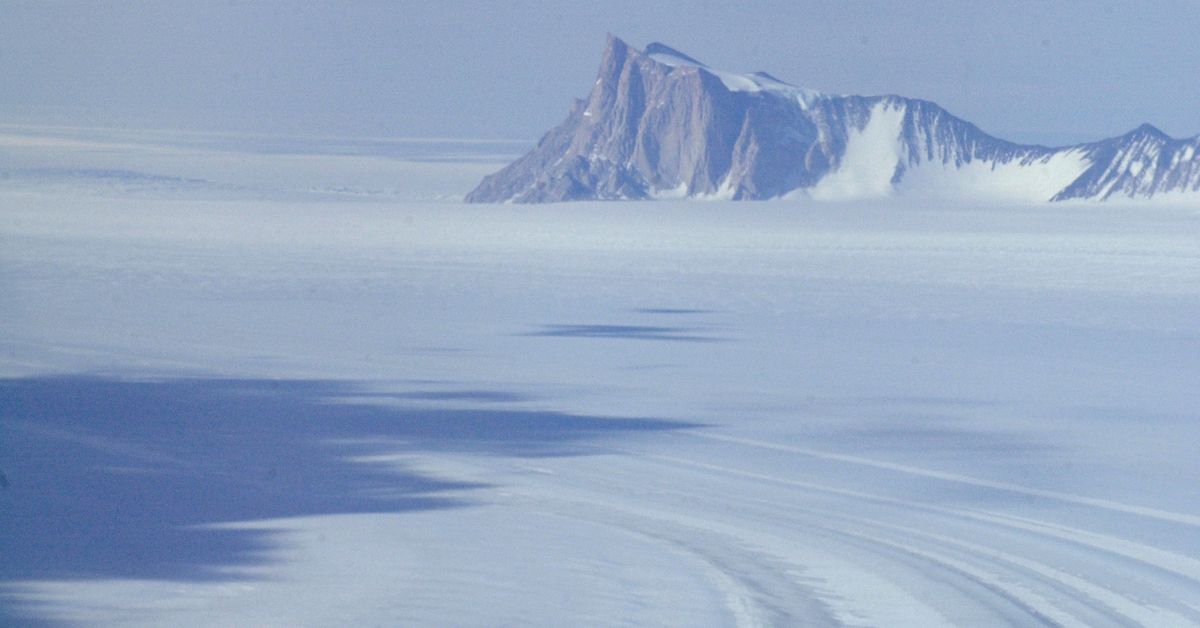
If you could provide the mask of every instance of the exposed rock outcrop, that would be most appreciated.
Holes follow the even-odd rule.
[[[789,85],[765,73],[737,75],[715,70],[660,43],[639,51],[610,35],[594,88],[586,100],[576,100],[566,120],[543,137],[534,150],[487,178],[465,198],[471,202],[546,202],[591,199],[638,199],[676,197],[765,199],[799,191],[817,198],[856,198],[907,194],[1023,200],[1105,199],[1113,196],[1146,197],[1165,192],[1200,191],[1200,137],[1174,141],[1147,124],[1122,137],[1065,148],[1013,144],[993,137],[930,102],[893,96],[864,97],[827,95]]]

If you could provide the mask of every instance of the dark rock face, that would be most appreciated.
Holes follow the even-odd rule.
[[[870,97],[825,95],[787,85],[764,73],[741,76],[711,70],[694,59],[658,43],[639,51],[610,35],[593,91],[586,100],[576,100],[566,120],[543,137],[534,150],[488,178],[466,197],[467,202],[547,202],[592,199],[640,199],[670,197],[773,198],[797,190],[816,190],[826,177],[873,179],[896,191],[910,174],[925,169],[941,176],[973,168],[971,184],[988,190],[986,179],[1004,177],[1005,190],[1022,190],[1024,172],[1038,170],[1037,186],[1028,186],[1024,196],[1040,200],[1105,199],[1114,195],[1147,197],[1165,191],[1200,191],[1200,137],[1175,141],[1147,125],[1119,138],[1059,149],[1017,144],[994,138],[930,102],[893,96]],[[844,193],[852,198],[857,188],[851,184]]]
[[[804,161],[804,152],[815,137],[815,126],[799,114],[799,107],[766,95],[731,91],[713,74],[700,66],[668,66],[610,36],[595,87],[586,101],[577,101],[566,121],[544,137],[533,151],[487,179],[466,198],[472,202],[540,202],[585,199],[641,199],[666,194],[689,196],[715,194],[728,175],[736,170],[740,197],[755,198],[777,195],[795,186]]]
[[[1200,189],[1200,136],[1184,140],[1172,139],[1151,125],[1144,124],[1126,135],[1082,146],[1092,165],[1086,172],[1055,196],[1052,200],[1081,199],[1106,199],[1114,196],[1149,197],[1162,192],[1194,192]]]
[[[716,76],[699,67],[665,65],[610,36],[595,87],[586,101],[577,101],[565,122],[542,138],[535,149],[500,172],[490,176],[466,198],[472,202],[540,202],[586,199],[641,199],[684,186],[685,195],[712,194],[733,165],[736,144],[741,146],[742,158],[756,159],[755,147],[739,141],[748,119],[746,113],[756,99],[727,89]]]

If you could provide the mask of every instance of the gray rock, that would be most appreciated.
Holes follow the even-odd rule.
[[[773,198],[795,191],[813,191],[829,176],[876,178],[898,192],[911,174],[925,168],[943,180],[971,170],[960,189],[985,191],[1002,189],[1039,200],[1106,199],[1114,196],[1145,197],[1168,191],[1200,191],[1200,137],[1175,141],[1147,124],[1120,138],[1062,148],[1015,144],[990,136],[933,103],[896,96],[867,97],[827,95],[788,85],[763,72],[741,76],[720,72],[662,44],[652,44],[640,52],[610,34],[595,85],[586,100],[576,100],[566,120],[543,137],[534,150],[486,179],[465,198],[469,202],[547,202],[592,199],[639,199],[673,197]],[[1022,192],[1022,171],[1041,169],[1037,184]],[[863,172],[862,153],[874,155],[868,165],[879,172]]]
[[[1150,124],[1143,125],[1123,136],[1081,146],[1092,164],[1084,174],[1056,195],[1053,200],[1063,200],[1075,198],[1104,200],[1114,196],[1149,198],[1158,192],[1193,192],[1200,189],[1200,137],[1183,140],[1172,139]]]

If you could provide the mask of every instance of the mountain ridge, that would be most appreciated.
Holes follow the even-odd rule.
[[[595,85],[587,99],[575,101],[566,120],[545,135],[533,150],[484,180],[464,199],[470,202],[548,202],[578,200],[685,198],[763,199],[801,194],[820,199],[880,198],[899,195],[1039,201],[1152,197],[1158,194],[1200,192],[1200,138],[1172,139],[1148,123],[1116,138],[1058,148],[1013,143],[990,135],[930,101],[892,95],[878,96],[829,95],[787,84],[764,72],[742,75],[715,70],[667,45],[653,42],[642,52],[609,34]]]

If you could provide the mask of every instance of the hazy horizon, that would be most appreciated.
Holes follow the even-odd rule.
[[[891,93],[933,101],[992,135],[1013,141],[1059,145],[1112,137],[1149,122],[1175,138],[1200,134],[1195,112],[1200,86],[1182,79],[1200,62],[1200,50],[1181,45],[1200,22],[1200,6],[1182,1],[1135,6],[1112,2],[1066,6],[1029,0],[993,8],[953,2],[733,2],[669,3],[646,7],[628,1],[595,6],[521,0],[498,7],[488,3],[363,3],[231,2],[221,4],[125,2],[5,3],[0,14],[0,123],[113,127],[316,136],[415,137],[534,140],[564,119],[572,98],[586,96],[609,32],[640,48],[659,40],[717,68],[738,72],[766,71],[788,82],[826,92],[869,95]]]

